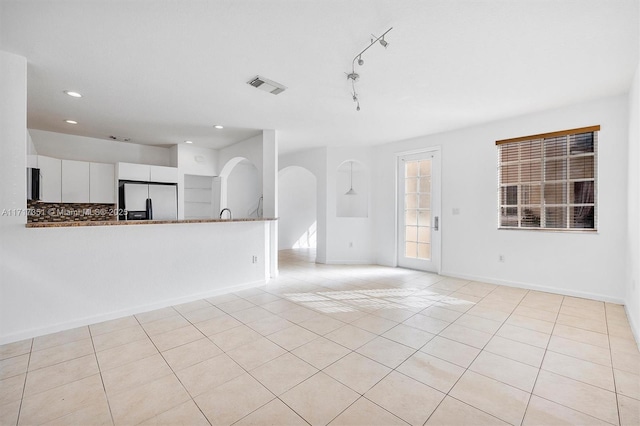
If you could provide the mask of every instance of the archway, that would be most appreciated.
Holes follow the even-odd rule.
[[[262,217],[262,178],[256,166],[246,158],[242,157],[234,157],[227,162],[222,169],[219,177],[220,209],[229,208],[234,218]]]
[[[315,249],[317,241],[316,237],[317,227],[317,180],[315,175],[307,169],[299,166],[289,166],[279,171],[279,192],[278,203],[279,215],[278,234],[279,250],[303,248]]]

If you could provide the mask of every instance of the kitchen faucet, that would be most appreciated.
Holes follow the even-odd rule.
[[[230,212],[229,213],[229,217],[230,221],[232,218],[232,214],[230,209],[229,208],[225,208],[221,210],[219,218],[222,219],[223,213],[226,211]]]

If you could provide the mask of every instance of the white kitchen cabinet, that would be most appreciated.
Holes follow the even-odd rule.
[[[124,163],[120,162],[122,163],[117,163],[117,172],[118,180],[128,180],[137,181],[148,182],[150,177],[150,166],[148,165],[128,163]]]
[[[118,180],[125,180],[147,182],[178,183],[178,170],[176,167],[172,167],[126,163],[117,163],[117,176]]]
[[[89,163],[90,174],[89,179],[90,190],[89,191],[89,202],[94,203],[107,203],[111,204],[116,202],[115,197],[115,167],[113,164],[97,163]]]
[[[69,160],[61,160],[62,164],[61,195],[61,202],[87,203],[90,198],[90,187],[89,183],[90,177],[90,166],[88,162]]]
[[[150,168],[150,176],[149,181],[153,182],[174,183],[178,183],[178,169],[174,167],[156,166],[152,165]]]
[[[38,156],[38,168],[40,169],[41,179],[41,201],[46,202],[61,202],[61,161],[62,160],[44,156]]]

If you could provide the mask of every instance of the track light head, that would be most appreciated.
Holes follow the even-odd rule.
[[[381,45],[385,48],[387,48],[388,44],[389,43],[385,41],[384,38],[381,38],[379,41]]]
[[[364,64],[364,60],[360,57],[358,59],[358,65],[362,66]]]

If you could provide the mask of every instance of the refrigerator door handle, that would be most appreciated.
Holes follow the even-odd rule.
[[[146,206],[147,220],[153,220],[153,215],[152,200],[151,198],[147,198],[146,201]]]

